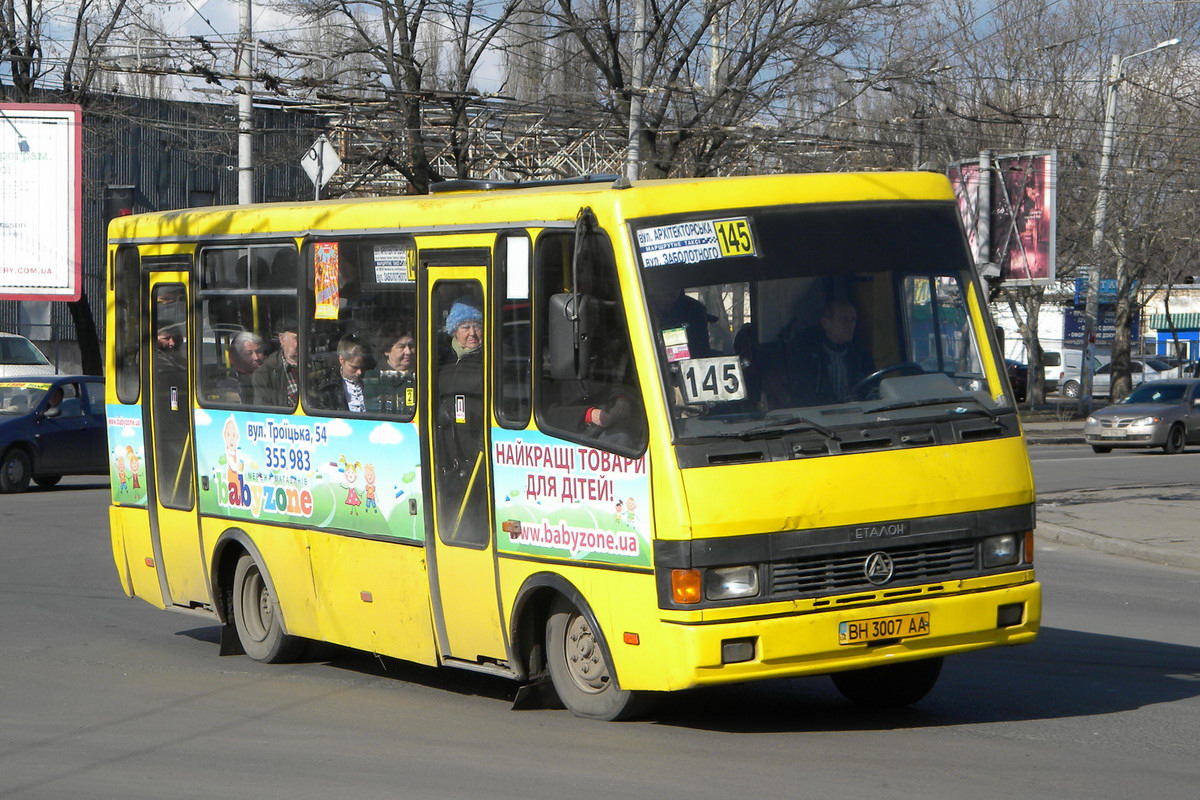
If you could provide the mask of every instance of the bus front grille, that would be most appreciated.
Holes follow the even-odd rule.
[[[791,560],[774,564],[772,569],[771,592],[774,599],[833,594],[868,589],[872,590],[889,587],[968,577],[978,572],[977,549],[974,541],[944,546],[886,550],[893,563],[893,577],[883,585],[875,584],[867,580],[865,566],[869,552],[841,556]]]

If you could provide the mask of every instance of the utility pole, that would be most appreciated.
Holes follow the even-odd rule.
[[[645,22],[646,0],[637,0],[634,35],[633,74],[630,86],[629,142],[627,152],[626,177],[631,181],[639,179],[640,163],[640,146],[642,103],[642,88],[644,80],[645,60]]]
[[[249,204],[254,202],[253,148],[252,133],[252,70],[251,59],[252,37],[252,0],[243,0],[240,10],[240,19],[236,73],[239,80],[237,98],[238,121],[238,204]]]
[[[1108,202],[1108,179],[1114,146],[1119,84],[1122,79],[1122,69],[1125,61],[1179,44],[1180,39],[1174,38],[1160,42],[1153,47],[1125,56],[1112,54],[1106,87],[1105,118],[1094,220],[1092,243],[1092,253],[1093,263],[1089,270],[1085,306],[1085,329],[1079,410],[1081,414],[1090,412],[1093,402],[1094,356],[1098,317],[1100,266]]]

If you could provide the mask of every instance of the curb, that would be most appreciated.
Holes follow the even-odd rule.
[[[1122,539],[1117,539],[1052,523],[1039,522],[1035,530],[1035,536],[1052,541],[1079,546],[1102,552],[1129,557],[1162,565],[1200,570],[1200,553],[1181,552]]]
[[[1062,435],[1058,436],[1048,435],[1026,435],[1026,443],[1030,445],[1086,444],[1086,441],[1082,435]]]

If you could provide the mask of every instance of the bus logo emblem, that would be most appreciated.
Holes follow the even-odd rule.
[[[894,565],[890,556],[883,552],[875,552],[867,557],[864,566],[864,573],[867,580],[871,583],[877,585],[887,584],[894,576]]]

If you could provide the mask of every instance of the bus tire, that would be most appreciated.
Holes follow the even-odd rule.
[[[623,690],[618,688],[602,644],[588,619],[566,598],[559,596],[551,606],[545,633],[547,667],[554,687],[562,703],[576,716],[609,721],[630,719],[648,710],[651,703],[648,693]]]
[[[278,602],[271,591],[263,571],[254,557],[244,553],[237,562],[234,575],[232,596],[234,621],[239,640],[247,655],[254,660],[265,663],[281,663],[293,660],[303,647],[303,640],[287,634],[283,631]]]
[[[0,462],[0,492],[7,493],[15,493],[25,491],[29,485],[32,475],[32,464],[29,454],[20,447],[14,446],[7,451]]]
[[[836,687],[845,697],[857,705],[872,709],[893,709],[905,707],[921,700],[931,691],[939,676],[943,661],[941,657],[891,664],[851,671],[836,673],[831,676]]]

